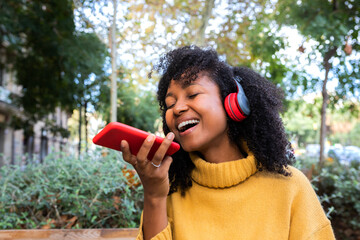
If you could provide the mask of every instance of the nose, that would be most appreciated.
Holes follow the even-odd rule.
[[[186,101],[181,100],[179,99],[176,103],[174,107],[174,114],[176,115],[180,115],[188,110],[189,107],[188,106],[186,102]]]

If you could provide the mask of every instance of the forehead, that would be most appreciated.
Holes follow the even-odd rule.
[[[192,73],[189,71],[190,72],[185,72],[178,78],[172,78],[169,84],[168,89],[173,85],[175,84],[180,86],[184,89],[192,85],[197,84],[201,82],[209,80],[213,82],[213,80],[208,72],[204,71],[203,71],[196,73]]]
[[[203,88],[210,89],[214,89],[219,90],[219,88],[216,83],[210,76],[211,75],[206,72],[202,72],[197,75],[197,77],[190,80],[187,80],[183,78],[181,79],[176,80],[172,79],[168,87],[167,92],[167,97],[170,92],[170,95],[173,91],[184,90],[189,88],[192,86],[199,86]]]

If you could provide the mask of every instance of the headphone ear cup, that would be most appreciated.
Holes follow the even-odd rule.
[[[231,93],[225,98],[225,102],[224,103],[225,109],[229,117],[233,120],[239,122],[245,119],[246,117],[246,116],[242,111],[239,106],[237,96],[239,94],[235,93]]]

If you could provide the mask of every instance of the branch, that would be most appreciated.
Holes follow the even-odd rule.
[[[208,23],[212,13],[212,9],[213,9],[215,4],[215,0],[207,0],[202,14],[202,23],[199,29],[196,37],[195,42],[197,45],[201,46],[205,44],[205,31],[208,25]]]
[[[323,62],[325,69],[330,69],[330,67],[329,60],[336,54],[337,48],[338,47],[332,47],[324,56]]]
[[[107,43],[103,37],[97,32],[93,23],[87,18],[83,12],[84,7],[80,0],[73,0],[75,6],[78,10],[80,15],[79,17],[84,21],[89,28],[93,30],[93,31],[102,42],[106,45],[107,45]]]

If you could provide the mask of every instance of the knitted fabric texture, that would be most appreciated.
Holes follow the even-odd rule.
[[[297,168],[289,167],[292,177],[256,170],[256,165],[254,155],[249,152],[246,158],[238,160],[216,164],[206,162],[195,154],[189,155],[196,166],[192,173],[193,185],[183,197],[178,191],[172,194],[167,198],[168,226],[152,239],[158,240],[173,239],[177,240],[202,239],[206,240],[231,239],[254,240],[258,239],[277,240],[287,239],[294,240],[311,240],[324,239],[328,240],[335,239],[330,222],[327,218],[318,199],[307,178]],[[137,240],[142,238],[142,222]]]

